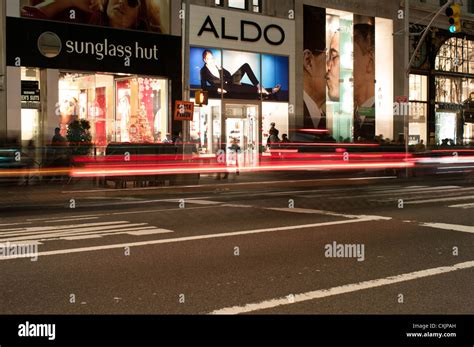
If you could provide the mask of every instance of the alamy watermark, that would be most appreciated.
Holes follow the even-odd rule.
[[[5,243],[0,243],[0,259],[5,258],[11,259],[12,258],[31,258],[31,261],[38,261],[38,242],[18,243],[13,243],[7,242]]]
[[[49,341],[55,340],[56,334],[56,328],[55,324],[37,324],[26,321],[25,323],[18,326],[18,337],[47,337]]]
[[[325,245],[325,257],[330,258],[357,258],[357,261],[361,262],[365,260],[365,244],[339,244],[335,241],[332,242],[334,243]]]

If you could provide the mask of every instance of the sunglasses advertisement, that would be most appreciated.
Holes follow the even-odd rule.
[[[20,0],[20,16],[25,18],[44,19],[74,23],[111,27],[117,29],[123,29],[136,30],[166,34],[170,33],[170,0],[92,0],[88,1],[82,0],[72,0],[68,1],[60,0]]]

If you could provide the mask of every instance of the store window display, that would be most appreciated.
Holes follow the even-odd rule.
[[[168,80],[136,76],[121,77],[111,74],[85,74],[69,72],[60,74],[59,89],[59,102],[58,106],[59,114],[58,124],[61,129],[61,135],[66,136],[68,125],[76,119],[84,119],[89,121],[91,126],[92,141],[102,154],[109,142],[154,143],[163,141],[165,136],[169,132],[168,125]]]
[[[124,142],[140,143],[143,142],[148,143],[161,142],[164,134],[168,133],[168,124],[166,108],[166,80],[141,77],[135,77],[131,78],[127,78],[116,81],[117,103],[117,141]]]

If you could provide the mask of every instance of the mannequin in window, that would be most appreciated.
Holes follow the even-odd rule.
[[[120,115],[120,136],[121,142],[130,142],[129,128],[130,126],[130,117],[131,109],[129,95],[125,95],[120,98],[119,103],[117,110]]]
[[[60,133],[62,136],[66,136],[67,132],[68,125],[76,119],[78,100],[74,97],[67,97],[61,102],[59,107],[60,115],[59,128],[60,126]]]

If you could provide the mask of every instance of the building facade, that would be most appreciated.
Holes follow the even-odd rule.
[[[265,146],[269,133],[270,124],[275,123],[281,136],[284,132],[292,139],[299,140],[300,130],[326,135],[328,139],[348,142],[373,140],[377,135],[392,140],[403,130],[403,124],[393,116],[393,95],[401,95],[404,79],[399,77],[403,68],[404,53],[394,49],[395,45],[404,42],[391,34],[404,23],[398,19],[398,2],[358,1],[283,1],[216,0],[212,1],[191,1],[190,52],[190,86],[191,94],[196,90],[210,88],[210,83],[202,83],[200,74],[205,65],[203,53],[208,50],[218,62],[215,76],[221,70],[228,71],[231,76],[246,62],[253,60],[252,69],[260,78],[245,80],[245,84],[258,88],[257,81],[270,92],[277,86],[282,87],[278,96],[270,99],[262,94],[249,97],[243,94],[228,93],[218,86],[211,91],[209,105],[199,108],[191,128],[191,135],[215,150],[236,140],[231,133],[240,134],[239,142],[252,140],[243,147],[254,147],[257,142]],[[254,121],[247,121],[258,126],[253,134],[249,133],[246,121],[233,121],[237,113],[238,118],[257,115]],[[267,40],[266,34],[274,34],[274,39]],[[288,85],[283,77],[289,73]],[[237,131],[235,127],[248,130]],[[219,88],[225,92],[216,93]],[[277,28],[268,26],[273,23]],[[289,65],[286,72],[286,60]]]
[[[151,0],[147,2],[127,4],[119,11],[113,2],[108,2],[103,9],[98,8],[91,12],[82,10],[78,7],[63,7],[64,2],[22,1],[8,1],[6,5],[6,122],[7,137],[41,146],[49,145],[57,127],[61,136],[66,137],[71,123],[75,121],[87,121],[90,127],[89,131],[98,154],[104,153],[106,145],[112,142],[124,142],[137,143],[162,141],[173,128],[171,113],[173,101],[181,99],[182,83],[181,38],[170,34],[171,7],[168,0]]]
[[[430,145],[468,145],[474,143],[474,119],[472,114],[474,98],[474,0],[464,1],[462,8],[462,33],[451,33],[449,29],[448,17],[443,13],[437,18],[414,60],[410,75],[410,138],[413,143],[423,140]],[[411,55],[418,42],[421,32],[426,29],[427,21],[446,1],[410,0],[411,43],[410,47]]]
[[[353,0],[191,0],[189,17],[184,13],[185,3],[165,0],[149,0],[160,7],[158,22],[151,17],[140,26],[116,28],[100,16],[94,19],[66,8],[48,19],[50,12],[38,10],[43,1],[25,0],[19,1],[8,0],[2,9],[6,33],[2,58],[7,66],[1,72],[0,95],[4,100],[0,117],[0,132],[19,137],[24,141],[34,140],[39,146],[48,144],[57,126],[66,135],[68,123],[73,119],[85,119],[90,121],[94,144],[102,148],[111,142],[160,142],[170,133],[177,133],[184,128],[188,138],[196,143],[202,154],[213,154],[221,148],[237,142],[251,161],[264,148],[269,137],[270,124],[275,122],[280,138],[284,134],[297,141],[301,128],[344,142],[372,141],[375,137],[396,140],[404,136],[404,118],[394,111],[394,101],[405,94],[405,57],[411,54],[404,48],[404,3],[399,1]],[[471,107],[472,73],[472,1],[468,1],[464,8],[463,33],[452,35],[447,30],[447,18],[443,15],[438,18],[414,62],[409,79],[410,100],[409,133],[411,143],[439,144],[446,138],[467,144],[473,136]],[[209,105],[196,106],[192,122],[173,121],[174,100],[193,98],[197,90],[208,90]],[[443,5],[438,1],[410,0],[411,34],[418,34],[428,22],[429,16]],[[412,35],[410,47],[411,52],[419,35]],[[189,29],[184,23],[189,18]]]

